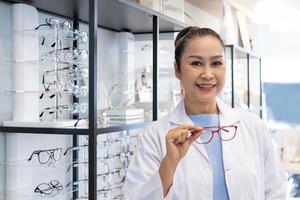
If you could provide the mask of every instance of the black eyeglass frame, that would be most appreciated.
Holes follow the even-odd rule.
[[[34,155],[36,154],[38,156],[38,160],[40,164],[46,164],[50,162],[48,161],[59,161],[61,157],[62,153],[62,148],[57,148],[53,149],[41,150],[36,150],[32,152],[32,153],[28,159],[28,161],[31,161]],[[44,162],[41,160],[40,153],[44,153],[45,151],[49,156],[49,157],[46,162]],[[55,158],[54,153],[57,151],[59,153],[59,157],[57,158]]]
[[[34,190],[34,193],[39,193],[43,195],[50,195],[56,190],[58,192],[60,192],[64,188],[62,184],[57,180],[52,180],[48,183],[42,183],[37,186]],[[43,187],[41,186],[46,186],[45,189],[40,189]]]

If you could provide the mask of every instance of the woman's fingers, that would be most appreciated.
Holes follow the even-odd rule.
[[[188,139],[193,142],[201,133],[202,129],[201,127],[198,127],[194,125],[184,125],[171,129],[167,135],[167,141],[170,142],[177,144],[185,142]]]
[[[188,136],[188,130],[182,130],[180,136],[179,137],[175,139],[174,143],[177,144],[184,142]]]
[[[203,128],[199,127],[201,128],[192,131],[191,134],[191,135],[188,139],[190,144],[191,144],[202,134],[203,130]]]

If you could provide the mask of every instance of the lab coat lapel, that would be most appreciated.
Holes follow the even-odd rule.
[[[229,141],[222,141],[222,145],[223,161],[225,176],[226,183],[229,197],[229,199],[235,199],[235,189],[230,187],[232,186],[231,182],[234,181],[232,170],[234,170],[234,161],[232,156],[234,153],[235,149],[233,149],[233,144]],[[240,115],[233,109],[221,101],[219,99],[217,102],[220,113],[220,125],[223,126],[235,124],[239,125],[236,123],[240,120]]]
[[[169,121],[172,123],[177,125],[177,126],[185,124],[194,124],[187,114],[186,115],[186,110],[184,105],[184,101],[182,100],[171,113],[169,117]],[[207,153],[203,144],[199,144],[194,142],[192,145],[195,149],[196,149],[209,161]]]
[[[220,100],[218,99],[217,98],[217,103],[220,113],[220,125],[223,126],[235,124],[237,124],[238,121],[240,121],[240,115],[233,109]],[[223,160],[224,168],[225,172],[231,169],[232,167],[232,163],[233,163],[231,159],[232,159],[232,145],[230,141],[222,141],[222,146]]]

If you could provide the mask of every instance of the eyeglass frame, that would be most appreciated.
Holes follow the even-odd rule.
[[[45,112],[48,112],[49,114],[53,114],[57,112],[67,111],[71,111],[73,113],[85,113],[88,111],[81,111],[84,109],[80,109],[86,107],[87,109],[87,104],[85,103],[77,104],[79,103],[74,103],[71,105],[61,105],[57,106],[49,107],[44,108],[42,112],[40,113],[39,117],[42,118]],[[76,111],[73,111],[74,110]]]
[[[50,92],[51,92],[52,89],[49,89],[53,86],[55,87],[61,99],[62,96],[61,91],[62,91],[58,86],[61,84],[57,84],[59,83],[55,81],[51,83],[45,83],[44,80],[44,74],[43,76],[43,80],[42,84],[44,89],[44,92],[42,92],[39,98],[40,99],[42,99],[45,93]],[[56,95],[54,92],[51,96],[50,94],[50,99],[54,98]]]
[[[100,116],[96,118],[97,122],[97,127],[101,127],[105,126],[106,122],[106,116]],[[89,120],[88,118],[80,118],[73,124],[75,125],[73,125],[75,129],[78,127],[78,123],[81,121],[84,121],[85,120],[88,126]]]
[[[126,152],[121,152],[116,154],[105,156],[97,157],[97,163],[105,165],[109,168],[109,165],[111,165],[115,159],[120,162],[123,167],[128,167],[130,157],[133,156],[134,152],[133,151],[130,151]],[[70,171],[72,167],[76,167],[74,168],[84,165],[88,165],[89,163],[89,161],[85,161],[79,162],[81,161],[77,160],[73,162],[68,166],[67,171],[68,172]]]
[[[124,182],[128,168],[126,167],[118,167],[120,168],[115,168],[115,170],[108,171],[104,173],[101,173],[97,174],[97,179],[100,178],[100,180],[104,180],[103,183],[110,184],[119,184],[123,182]],[[74,182],[72,181],[67,184],[66,187],[67,188],[71,185],[73,186],[73,190],[76,185],[82,184],[88,181],[90,179],[86,178],[84,179],[78,180]],[[117,182],[112,182],[106,180],[110,180],[111,179],[106,177],[111,176],[115,175],[114,174],[118,174],[119,178],[120,176],[121,181]],[[124,174],[124,175],[122,174],[123,172]]]
[[[65,47],[63,48],[57,49],[42,53],[39,60],[42,62],[44,62],[47,58],[53,54],[54,54],[54,56],[57,60],[57,62],[66,63],[79,63],[83,61],[87,58],[88,54],[88,51],[85,49],[79,49],[75,47]],[[65,61],[64,58],[59,58],[59,57],[58,53],[62,53],[62,54],[66,55],[69,53],[71,53],[73,57],[74,58],[70,59],[72,61]],[[82,60],[77,61],[80,57],[81,56],[82,56]],[[78,54],[77,56],[75,53],[75,52]]]
[[[195,142],[198,144],[208,144],[213,138],[215,133],[216,134],[217,134],[220,139],[220,140],[225,141],[229,141],[233,139],[236,135],[237,129],[238,128],[237,125],[235,125],[231,124],[233,125],[219,126],[214,126],[202,127],[203,130],[209,130],[211,133],[211,135],[208,141],[204,142],[198,142],[196,138]],[[227,131],[224,129],[229,127],[231,127],[235,129],[234,133],[232,137],[232,138],[226,140],[222,139],[222,137],[220,135],[220,131],[222,130]],[[215,128],[219,129],[217,130],[212,131],[211,129],[215,129]]]
[[[83,31],[80,31],[76,29],[77,30],[71,31],[73,30],[61,30],[64,32],[60,34],[57,38],[59,42],[59,45],[57,46],[61,47],[63,46],[62,44],[62,40],[65,40],[76,41],[81,44],[85,44],[86,43],[88,39],[88,35],[87,32]],[[48,38],[47,34],[46,36],[42,35],[40,39],[41,40],[40,45],[45,45],[45,43]],[[56,42],[54,40],[53,44],[52,41],[50,47],[53,48],[56,46]],[[69,33],[69,35],[67,34],[65,33]],[[35,30],[37,30],[36,28]],[[70,36],[71,35],[73,36]]]
[[[31,155],[27,160],[27,161],[31,161],[33,156],[33,155],[37,154],[39,163],[42,164],[47,164],[50,160],[52,161],[48,164],[51,164],[53,160],[56,161],[60,160],[60,159],[62,155],[62,148],[56,148],[54,149],[38,150],[33,151]],[[47,162],[41,162],[40,157],[40,153],[43,152],[47,152],[49,156],[49,160],[48,158]],[[60,152],[60,155],[58,159],[55,159],[54,154],[55,150],[56,151]]]
[[[58,193],[59,192],[64,188],[62,184],[57,180],[51,180],[49,183],[42,183],[37,186],[34,190],[34,193],[38,193],[47,195],[51,195],[54,191],[53,189],[56,189]],[[45,190],[41,190],[40,187],[41,186],[43,185],[47,185],[49,187]],[[46,190],[50,190],[51,192],[49,193],[45,192]],[[53,184],[54,181],[58,184]]]
[[[66,20],[62,22],[58,19],[54,18],[45,18],[45,23],[41,24],[34,28],[36,30],[40,29],[41,27],[46,26],[55,30],[72,30],[72,26],[69,21],[66,21]],[[53,24],[51,24],[52,19],[53,20],[57,20],[55,21],[59,23]],[[66,25],[67,23],[67,27]],[[54,26],[55,25],[57,26]]]
[[[69,66],[61,68],[56,69],[48,70],[43,73],[43,76],[47,75],[51,75],[52,72],[55,76],[57,72],[63,72],[65,71],[70,72],[65,74],[80,76],[79,75],[84,73],[88,74],[88,68],[80,67],[77,66],[79,65],[69,65]],[[83,76],[85,78],[89,78],[87,77]]]
[[[54,93],[50,95],[50,99],[54,98],[56,95],[56,93],[58,93],[60,98],[62,98],[62,92],[68,92],[68,93],[76,96],[77,97],[83,97],[87,96],[88,92],[88,88],[86,85],[78,86],[73,82],[77,80],[69,80],[68,84],[61,81],[55,81],[50,83],[46,83],[43,81],[42,85],[44,90],[43,91],[40,96],[39,99],[43,99],[44,94],[50,93],[52,92]]]

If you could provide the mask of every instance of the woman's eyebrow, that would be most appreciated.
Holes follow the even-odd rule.
[[[203,61],[204,57],[196,55],[191,55],[187,57],[189,58],[193,58],[202,59]],[[224,58],[223,57],[223,55],[214,55],[216,56],[212,56],[210,59]]]
[[[201,56],[195,55],[191,55],[187,57],[189,58],[193,58],[202,59],[202,60],[205,59]]]
[[[212,56],[211,59],[223,58],[223,55],[215,55],[217,56]]]

